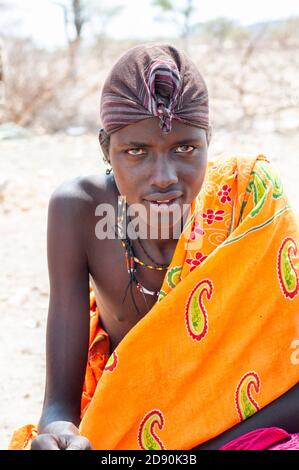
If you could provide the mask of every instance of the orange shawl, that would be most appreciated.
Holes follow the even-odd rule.
[[[99,354],[98,378],[94,380],[89,360],[82,403],[83,417],[79,431],[90,440],[95,449],[190,449],[216,436],[245,419],[284,393],[297,383],[299,375],[299,337],[298,220],[285,195],[278,175],[265,157],[261,155],[257,157],[235,157],[211,161],[202,190],[192,205],[189,219],[179,240],[170,266],[166,274],[158,301],[124,338],[107,361],[107,337],[99,338],[98,344],[106,344]],[[98,324],[99,331],[94,331],[94,339],[103,332]]]

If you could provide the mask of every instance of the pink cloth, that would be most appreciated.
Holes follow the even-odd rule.
[[[220,450],[299,450],[299,433],[294,434],[290,434],[279,428],[274,427],[270,428],[260,428],[241,436],[221,447]]]
[[[290,435],[289,441],[283,442],[268,448],[268,450],[299,450],[299,433],[298,433]]]

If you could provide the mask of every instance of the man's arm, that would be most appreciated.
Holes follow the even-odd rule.
[[[70,182],[55,191],[50,201],[48,219],[48,261],[50,285],[50,298],[47,327],[46,376],[46,385],[43,409],[38,430],[43,436],[38,437],[32,448],[46,448],[47,444],[52,449],[52,443],[45,438],[45,434],[54,436],[60,448],[66,448],[56,437],[60,435],[65,437],[78,434],[77,426],[80,420],[80,404],[87,359],[89,336],[89,280],[88,265],[83,241],[84,213],[84,203],[80,199],[80,193]]]
[[[253,430],[258,428],[269,427],[278,427],[282,428],[288,432],[293,433],[299,432],[299,384],[297,384],[282,396],[275,400],[255,414],[218,436],[194,448],[194,450],[207,450],[218,449],[225,444],[236,438]]]

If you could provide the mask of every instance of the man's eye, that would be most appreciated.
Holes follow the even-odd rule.
[[[176,148],[176,150],[177,153],[188,153],[192,152],[195,148],[194,146],[186,145],[182,145]]]
[[[131,149],[126,152],[130,155],[137,156],[143,155],[145,153],[144,149],[140,148],[134,148],[136,149]]]

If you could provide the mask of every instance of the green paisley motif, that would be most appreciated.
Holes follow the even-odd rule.
[[[167,293],[162,290],[160,290],[157,302],[160,302],[165,296],[166,298]]]
[[[281,265],[283,277],[287,286],[288,291],[293,291],[296,287],[296,277],[293,269],[289,261],[288,252],[288,247],[287,245],[282,253],[282,265]]]
[[[272,196],[273,198],[277,199],[281,198],[284,192],[282,182],[279,176],[268,162],[264,161],[259,161],[258,164],[261,170],[266,176],[271,183],[273,187],[273,191]]]
[[[280,248],[278,256],[278,274],[281,288],[286,298],[292,299],[298,295],[299,289],[299,282],[297,272],[292,262],[292,257],[297,255],[297,246],[295,240],[288,236],[283,242]]]
[[[185,309],[185,321],[188,333],[194,340],[199,341],[203,339],[206,335],[208,330],[208,320],[207,311],[204,304],[203,299],[204,293],[206,297],[209,301],[211,299],[213,292],[213,285],[210,279],[204,279],[199,282],[195,285],[188,298]]]
[[[192,299],[190,304],[191,320],[193,328],[197,332],[203,329],[204,325],[204,318],[201,311],[197,298],[194,296]]]
[[[146,449],[149,450],[159,450],[161,449],[160,445],[156,442],[154,438],[151,434],[149,428],[149,426],[147,426],[144,430],[143,439],[145,446]]]
[[[244,419],[246,419],[253,415],[256,411],[256,409],[255,407],[250,401],[245,390],[242,390],[241,393],[240,400],[240,404],[241,404],[244,417]]]
[[[257,373],[251,371],[244,375],[238,385],[236,392],[235,401],[239,417],[241,421],[245,420],[251,416],[259,410],[259,405],[254,399],[252,395],[252,390],[259,394],[260,388],[260,379]]]
[[[279,176],[273,168],[270,163],[265,160],[258,160],[255,165],[254,170],[252,171],[250,180],[246,189],[246,193],[248,196],[252,190],[253,192],[253,197],[255,205],[249,216],[253,217],[259,213],[262,209],[266,200],[270,188],[269,183],[270,183],[272,187],[272,196],[274,199],[278,199],[282,197],[284,193],[282,182]],[[240,222],[244,221],[243,220],[243,213],[248,201],[248,197],[246,197],[242,204],[240,212]]]
[[[255,206],[253,210],[251,211],[250,216],[253,217],[257,215],[262,209],[266,200],[268,192],[268,189],[266,184],[263,178],[258,172],[254,171],[253,172],[254,178],[250,181],[249,185],[249,189],[253,191],[253,195]]]
[[[164,417],[162,413],[158,410],[153,410],[146,415],[141,424],[139,429],[138,438],[139,447],[144,450],[165,450],[164,444],[155,432],[155,428],[162,429],[164,425]]]
[[[179,283],[180,279],[180,275],[182,271],[182,266],[173,266],[167,273],[167,278],[166,276],[167,282],[170,288],[173,288]]]

